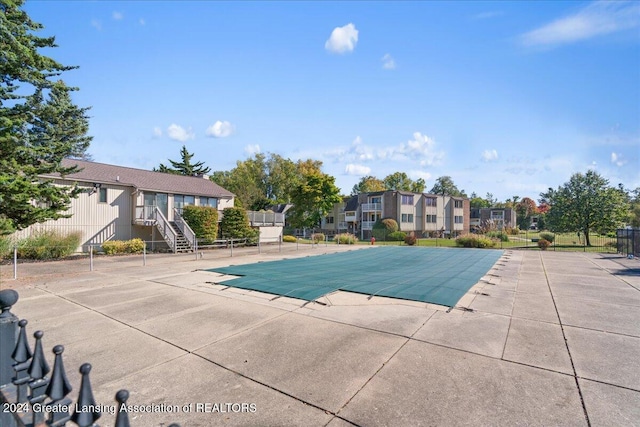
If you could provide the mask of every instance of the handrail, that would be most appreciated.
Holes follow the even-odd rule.
[[[154,214],[156,222],[156,226],[162,235],[165,240],[169,245],[172,249],[174,253],[177,251],[177,235],[175,231],[164,216],[158,207],[155,207]]]
[[[197,251],[197,239],[195,233],[184,219],[176,208],[174,208],[174,221],[191,247],[195,251]]]

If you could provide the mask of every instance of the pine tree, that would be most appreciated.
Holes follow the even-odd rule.
[[[88,126],[87,108],[80,108],[73,104],[69,93],[77,89],[66,85],[59,77],[63,72],[76,68],[63,65],[39,53],[39,49],[56,47],[54,37],[40,37],[34,34],[44,27],[40,24],[32,21],[21,8],[24,0],[0,0],[0,234],[10,233],[36,223],[68,216],[64,213],[70,205],[72,198],[77,197],[79,189],[54,185],[53,180],[42,180],[41,175],[59,174],[63,176],[79,171],[76,167],[65,168],[60,165],[65,157],[86,158],[91,137],[87,136]]]
[[[209,173],[211,169],[208,167],[204,167],[204,162],[197,162],[192,165],[191,160],[195,154],[189,153],[184,144],[180,152],[181,157],[181,161],[168,160],[172,167],[169,167],[161,163],[158,168],[154,168],[154,171],[188,176],[195,176]]]

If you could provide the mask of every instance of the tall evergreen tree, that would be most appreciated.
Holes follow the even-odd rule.
[[[56,47],[54,37],[39,37],[35,33],[44,27],[35,22],[22,10],[23,0],[1,0],[0,5],[0,227],[0,234],[6,234],[39,222],[70,216],[64,213],[70,205],[71,200],[79,194],[79,188],[54,185],[53,181],[40,179],[42,175],[59,174],[63,176],[79,171],[76,167],[63,168],[60,163],[65,157],[86,158],[91,137],[87,136],[88,126],[87,108],[80,108],[73,104],[69,93],[77,89],[68,86],[58,78],[62,73],[77,67],[65,66],[46,56],[40,54],[39,49]]]
[[[191,160],[195,154],[189,153],[184,144],[180,152],[181,158],[180,162],[169,159],[169,161],[172,167],[169,167],[161,163],[157,169],[155,168],[152,170],[159,172],[175,174],[179,175],[192,176],[200,175],[209,173],[211,169],[204,166],[204,162],[197,162],[192,164]]]

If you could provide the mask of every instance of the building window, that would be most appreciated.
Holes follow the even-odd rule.
[[[503,220],[504,218],[504,211],[491,211],[491,216],[490,216],[492,220]]]
[[[401,197],[401,201],[402,205],[413,205],[414,203],[414,196],[412,195],[402,195]]]
[[[334,224],[334,217],[332,216],[328,216],[326,219],[326,223],[329,224]]]
[[[454,205],[455,208],[463,208],[463,201],[461,200],[455,200]]]
[[[107,203],[107,188],[101,188],[103,187],[99,188],[99,203]]]
[[[370,199],[370,203],[381,203],[381,197],[373,197]]]
[[[200,206],[206,206],[210,207],[217,208],[218,200],[217,198],[209,197],[205,197],[203,196],[199,198],[200,204]]]
[[[455,216],[454,218],[454,222],[457,224],[463,224],[463,216]]]
[[[413,223],[413,219],[414,215],[412,214],[402,214],[401,217],[401,222],[408,223]]]
[[[426,215],[426,222],[429,223],[436,223],[437,221],[437,216],[435,215]]]
[[[437,206],[437,198],[432,197],[428,197],[425,199],[426,205],[427,206],[433,206],[433,207]]]

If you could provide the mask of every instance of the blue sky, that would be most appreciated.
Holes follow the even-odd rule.
[[[148,169],[178,158],[182,144],[214,170],[229,170],[255,152],[274,153],[293,159],[319,159],[345,195],[363,175],[383,176],[400,170],[414,179],[423,177],[429,190],[437,177],[449,174],[460,189],[483,196],[489,192],[501,201],[516,195],[537,200],[540,192],[565,183],[573,173],[595,169],[614,185],[640,187],[640,2],[383,2],[318,2],[28,1],[24,7],[31,17],[45,26],[40,35],[54,35],[60,47],[43,52],[66,65],[80,66],[62,76],[66,82],[81,89],[73,95],[78,106],[91,106],[90,133],[94,139],[89,151],[96,161]]]

